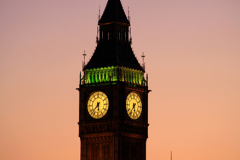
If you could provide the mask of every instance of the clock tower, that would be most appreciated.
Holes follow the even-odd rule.
[[[83,66],[83,78],[80,74],[79,97],[79,135],[81,142],[81,160],[146,160],[146,141],[148,137],[148,84],[147,80],[144,76],[145,71],[143,66],[140,65],[133,52],[131,46],[130,22],[126,16],[120,0],[108,0],[106,7],[98,22],[99,26],[97,40],[97,46],[91,58],[87,64]]]

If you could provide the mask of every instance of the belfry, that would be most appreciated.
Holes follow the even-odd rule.
[[[124,11],[120,0],[108,0],[106,7],[98,22],[99,27],[97,39],[97,46],[91,58],[87,64],[83,66],[83,76],[80,75],[79,94],[79,135],[81,142],[81,160],[146,160],[146,141],[148,137],[148,83],[145,77],[145,71],[144,67],[140,65],[133,52],[131,47],[130,22]]]

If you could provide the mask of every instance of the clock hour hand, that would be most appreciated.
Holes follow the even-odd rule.
[[[99,112],[99,107],[100,101],[99,103],[98,101],[96,106],[93,110],[93,113],[98,106],[98,110]]]
[[[132,113],[133,108],[135,113],[135,107],[136,103],[133,103],[133,106],[130,113]]]
[[[99,110],[99,106],[100,102],[97,102],[97,106],[95,107],[98,107],[98,112]]]
[[[135,107],[136,103],[133,103],[134,112],[136,112]]]

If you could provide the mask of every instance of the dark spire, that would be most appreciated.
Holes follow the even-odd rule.
[[[143,71],[145,71],[139,63],[134,54],[131,47],[131,38],[129,35],[129,28],[130,24],[126,16],[121,3],[120,0],[108,0],[108,2],[101,18],[99,21],[99,37],[97,37],[97,44],[98,44],[94,53],[90,60],[83,70],[103,67],[120,66],[126,67]]]
[[[126,16],[125,12],[124,11],[120,0],[108,0],[108,2],[106,6],[105,10],[101,18],[98,23],[99,23],[99,25],[106,23],[116,22],[120,22],[124,23],[128,25],[130,25],[130,23]]]

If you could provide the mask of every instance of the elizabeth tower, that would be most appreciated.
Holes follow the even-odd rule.
[[[146,141],[148,137],[148,85],[147,78],[144,78],[145,68],[140,65],[133,52],[131,46],[130,22],[124,11],[120,0],[108,0],[106,7],[98,22],[98,27],[97,46],[91,58],[87,64],[83,66],[84,76],[80,75],[79,96],[79,134],[81,142],[81,160],[146,160]]]

